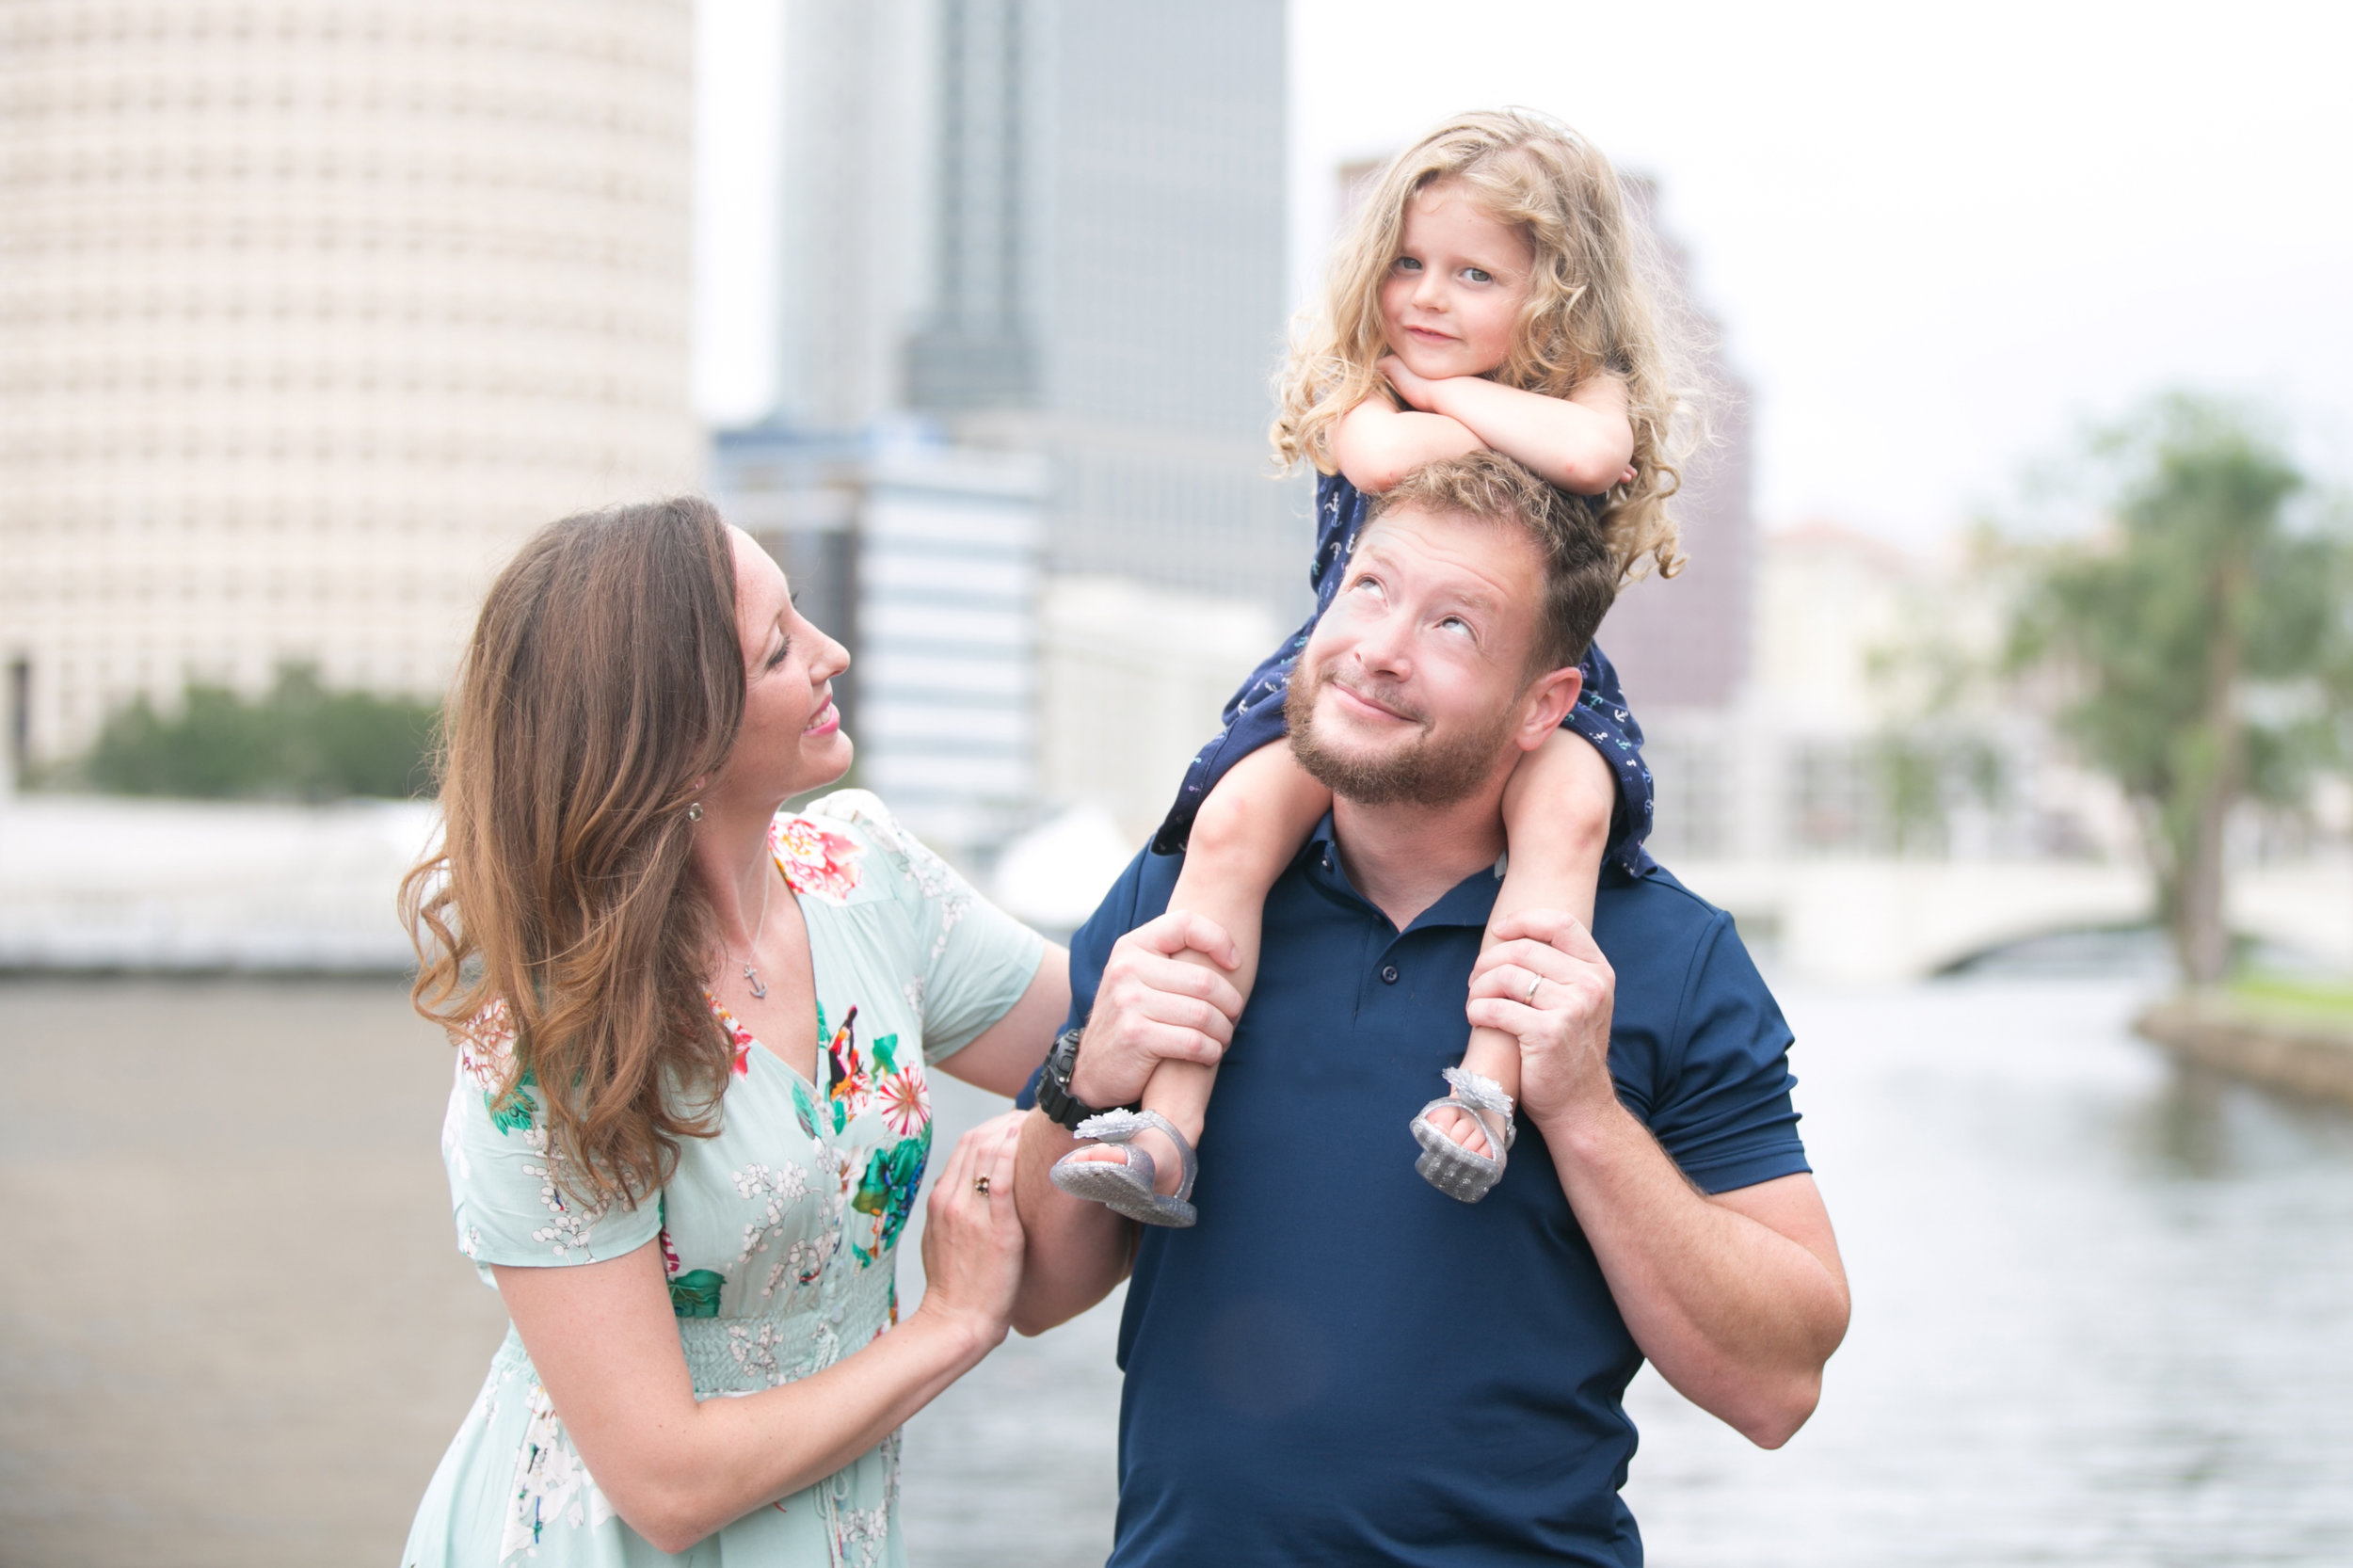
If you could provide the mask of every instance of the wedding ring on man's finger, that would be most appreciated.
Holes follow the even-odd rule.
[[[1544,982],[1544,977],[1538,976],[1533,979],[1524,1000],[1524,1004],[1533,1006],[1535,998],[1538,990]]]
[[[978,1176],[973,1183],[974,1192],[984,1198],[990,1196],[990,1177],[984,1174]]]

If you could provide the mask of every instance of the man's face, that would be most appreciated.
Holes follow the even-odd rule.
[[[1471,793],[1519,756],[1509,743],[1528,682],[1544,563],[1535,545],[1514,527],[1402,509],[1385,517],[1360,541],[1337,596],[1301,656],[1286,704],[1292,747],[1305,769],[1340,795],[1364,805],[1450,803]]]

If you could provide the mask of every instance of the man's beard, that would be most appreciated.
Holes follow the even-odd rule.
[[[1435,807],[1452,804],[1469,795],[1495,775],[1513,718],[1509,707],[1499,711],[1486,723],[1443,741],[1428,726],[1427,715],[1378,686],[1364,689],[1366,696],[1426,727],[1413,743],[1371,758],[1342,754],[1316,734],[1313,716],[1319,693],[1333,679],[1328,672],[1295,668],[1286,697],[1285,712],[1290,748],[1304,769],[1336,794],[1366,807],[1411,804]]]

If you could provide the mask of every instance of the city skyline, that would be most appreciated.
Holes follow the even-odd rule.
[[[1665,224],[1693,250],[1695,296],[1725,323],[1728,358],[1756,387],[1758,517],[1772,528],[1821,516],[1921,546],[2008,500],[2025,465],[2066,447],[2085,421],[2113,417],[2158,387],[2187,382],[2268,400],[2293,421],[2297,447],[2324,480],[2353,478],[2353,391],[2339,368],[2353,357],[2353,306],[2336,281],[2353,271],[2353,214],[2329,199],[2353,140],[2353,105],[2326,80],[2352,25],[2341,14],[2277,4],[2243,8],[2227,27],[2191,6],[1981,8],[1965,27],[1936,16],[1833,4],[1767,13],[1712,3],[1667,13],[1485,0],[1422,28],[1393,4],[1298,0],[1291,9],[1288,299],[1306,298],[1336,212],[1335,169],[1403,145],[1444,115],[1473,104],[1519,101],[1559,115],[1594,137],[1624,168],[1659,180]],[[745,288],[763,219],[740,202],[712,206],[703,243],[698,393],[706,409],[750,398],[763,371],[728,343],[726,326],[772,308]],[[704,136],[763,114],[755,62],[723,57],[721,44],[760,27],[758,0],[709,0],[703,24]],[[738,188],[744,171],[730,156],[705,156],[697,173],[707,193]]]

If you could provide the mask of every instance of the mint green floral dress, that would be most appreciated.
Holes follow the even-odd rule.
[[[1027,989],[1044,950],[1041,939],[988,904],[864,792],[843,791],[775,823],[770,842],[808,925],[819,1010],[818,1079],[802,1078],[712,1001],[736,1044],[717,1136],[684,1143],[676,1172],[656,1201],[632,1208],[584,1207],[563,1191],[530,1078],[509,1102],[495,1102],[513,1038],[497,1009],[463,1032],[442,1139],[459,1247],[490,1282],[489,1265],[566,1266],[614,1258],[658,1240],[696,1399],[745,1395],[808,1376],[872,1342],[896,1320],[893,1260],[932,1147],[927,1071],[997,1021]],[[512,1328],[474,1404],[440,1464],[414,1521],[402,1561],[410,1568],[533,1561],[570,1568],[682,1562],[704,1568],[808,1568],[899,1563],[896,1434],[826,1480],[744,1516],[677,1558],[658,1552],[620,1520],[578,1457]]]

